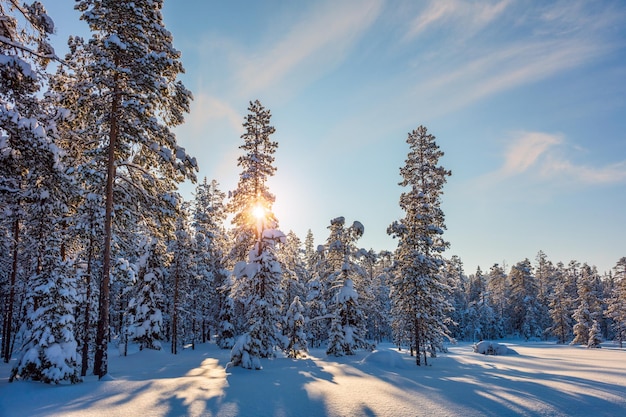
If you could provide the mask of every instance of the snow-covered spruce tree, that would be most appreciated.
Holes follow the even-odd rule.
[[[185,216],[181,216],[176,221],[176,229],[174,235],[174,239],[169,242],[168,249],[172,257],[172,261],[169,266],[170,289],[168,295],[172,303],[170,311],[171,325],[171,353],[178,354],[178,347],[186,342],[185,321],[189,320],[188,316],[195,315],[196,311],[190,304],[195,303],[201,294],[194,291],[200,286],[200,282],[194,282],[197,275],[197,266],[195,262],[191,238]]]
[[[268,229],[277,227],[275,219],[272,214],[271,207],[275,200],[275,196],[268,190],[267,181],[276,171],[274,164],[274,154],[278,146],[277,142],[271,140],[270,136],[275,132],[275,128],[270,125],[271,112],[257,100],[250,102],[243,126],[247,131],[240,136],[245,143],[239,147],[245,153],[238,158],[238,166],[242,169],[237,187],[231,194],[231,199],[228,205],[228,211],[233,214],[232,224],[234,225],[233,236],[234,245],[229,254],[232,265],[236,262],[246,260],[248,252],[257,239],[257,221],[254,214],[264,210]]]
[[[457,255],[453,255],[450,259],[446,260],[443,272],[444,276],[452,290],[452,303],[454,310],[450,315],[452,323],[448,326],[452,337],[463,340],[465,336],[465,330],[467,322],[466,314],[468,305],[466,288],[468,283],[468,277],[465,275],[462,261]]]
[[[366,252],[361,250],[361,268],[366,272],[367,282],[362,290],[360,299],[366,301],[365,306],[360,300],[366,319],[366,339],[378,342],[392,340],[392,334],[390,318],[391,305],[390,298],[390,290],[389,283],[390,277],[388,270],[392,263],[392,256],[391,252],[383,251],[377,254],[372,250]]]
[[[304,245],[304,254],[305,264],[308,271],[311,271],[315,262],[316,252],[316,248],[314,244],[314,237],[312,231],[308,228],[307,234],[305,238]]]
[[[161,350],[161,344],[163,328],[162,300],[163,292],[162,283],[163,283],[165,247],[162,243],[150,238],[143,244],[144,250],[142,257],[138,261],[138,278],[128,308],[129,324],[128,331],[130,340],[139,344],[141,349],[145,348],[157,350]]]
[[[306,295],[305,283],[309,281],[308,271],[305,266],[301,251],[301,242],[294,232],[290,231],[287,235],[285,244],[280,246],[278,253],[278,258],[283,270],[283,277],[281,285],[285,293],[285,300],[282,315],[286,318],[287,311],[290,307],[293,300],[297,297],[301,299],[305,299]]]
[[[232,349],[235,344],[235,326],[233,325],[234,315],[234,300],[229,295],[230,279],[227,279],[220,291],[224,294],[218,317],[218,323],[216,340],[216,344],[223,349]]]
[[[104,239],[104,193],[106,178],[103,150],[99,141],[93,139],[97,134],[98,117],[88,110],[97,102],[105,104],[105,99],[92,89],[92,84],[86,71],[90,59],[85,50],[85,41],[81,38],[71,36],[68,42],[70,50],[64,60],[67,65],[58,65],[56,73],[49,77],[49,90],[47,97],[52,100],[63,116],[56,125],[68,171],[76,185],[77,195],[69,221],[69,229],[74,247],[73,255],[80,275],[77,282],[77,293],[80,301],[77,307],[76,330],[81,356],[81,376],[85,376],[92,363],[95,350],[96,329],[98,320],[98,282],[102,276],[102,243]]]
[[[328,345],[326,351],[327,355],[339,356],[348,355],[354,355],[357,349],[370,349],[373,347],[368,344],[364,338],[365,332],[365,317],[358,303],[358,294],[354,288],[353,281],[349,278],[345,278],[341,287],[338,292],[334,305],[334,310],[330,328]]]
[[[330,276],[329,280],[332,284],[333,296],[329,303],[329,310],[331,321],[326,354],[336,356],[353,355],[357,349],[365,349],[370,347],[365,339],[365,318],[358,300],[358,294],[354,286],[354,280],[360,278],[364,273],[356,261],[357,252],[356,243],[363,234],[364,228],[360,222],[354,221],[350,227],[345,228],[345,217],[339,217],[331,220],[330,230],[331,230],[328,242],[328,258],[332,261],[331,265],[340,266]]]
[[[220,190],[217,181],[213,180],[209,183],[205,180],[197,186],[191,210],[192,214],[192,226],[196,243],[196,261],[199,277],[205,284],[207,293],[203,295],[202,314],[203,341],[209,338],[211,329],[219,329],[221,321],[219,317],[229,292],[222,290],[228,276],[224,261],[227,243],[226,234],[223,223],[226,217],[224,201],[225,193]],[[228,348],[232,347],[232,342]]]
[[[250,252],[248,262],[240,262],[236,264],[233,273],[238,284],[233,288],[244,306],[244,312],[246,324],[246,331],[235,345],[231,353],[231,363],[249,369],[261,369],[260,358],[275,357],[276,349],[285,346],[281,326],[282,322],[281,312],[284,296],[284,292],[281,286],[282,276],[282,270],[276,255],[276,244],[285,242],[285,235],[280,231],[273,229],[264,229],[260,227],[259,240]]]
[[[3,306],[2,347],[1,352],[4,362],[8,362],[11,357],[17,325],[22,322],[22,317],[18,317],[17,288],[29,273],[29,268],[19,260],[30,261],[34,254],[23,254],[26,232],[23,228],[27,208],[36,203],[30,198],[41,194],[36,190],[38,177],[51,170],[62,170],[59,165],[60,155],[58,146],[49,134],[51,118],[45,110],[39,95],[45,69],[50,60],[56,58],[53,50],[48,41],[48,35],[54,32],[54,24],[39,1],[20,4],[16,1],[0,0],[0,205],[3,209],[3,215],[0,221],[0,236],[6,237],[8,252],[12,258],[7,267],[8,276]]]
[[[578,289],[577,307],[573,314],[573,318],[576,322],[573,328],[574,338],[570,344],[582,344],[592,347],[596,345],[599,332],[593,327],[597,326],[602,314],[600,283],[600,278],[596,270],[585,263],[581,268],[577,285]]]
[[[231,355],[231,363],[242,367],[260,369],[260,358],[274,357],[276,348],[284,346],[281,330],[282,319],[280,315],[284,298],[284,292],[281,286],[282,278],[282,269],[276,253],[278,243],[285,243],[286,236],[277,229],[277,221],[271,209],[275,197],[270,192],[266,183],[268,178],[276,172],[273,155],[278,145],[270,140],[270,136],[275,130],[270,124],[270,112],[257,101],[250,104],[244,124],[246,131],[241,137],[245,142],[240,148],[246,153],[238,158],[238,164],[242,169],[237,188],[231,195],[229,211],[234,214],[233,220],[235,243],[230,253],[231,261],[240,260],[233,267],[233,284],[230,295],[234,301],[236,310],[241,312],[245,333],[233,348]],[[247,252],[247,262],[240,257]]]
[[[77,343],[74,336],[74,312],[76,296],[75,283],[67,264],[59,261],[60,238],[47,238],[36,275],[31,277],[26,304],[27,315],[20,331],[22,343],[18,360],[11,372],[10,382],[16,378],[53,383],[75,383],[80,381],[77,348]]]
[[[306,335],[304,329],[305,321],[304,312],[305,310],[303,305],[300,300],[299,296],[295,296],[291,304],[286,313],[285,326],[284,333],[287,340],[287,345],[285,349],[288,357],[297,358],[305,356],[308,350],[307,347]]]
[[[593,320],[591,328],[589,330],[589,337],[587,343],[587,348],[595,348],[599,347],[602,341],[601,334],[600,324],[598,320]]]
[[[626,338],[626,257],[621,257],[614,268],[615,286],[608,302],[607,315],[612,321],[612,325],[615,332],[615,339],[619,344],[621,349]]]
[[[317,275],[312,275],[307,284],[307,296],[305,304],[308,318],[306,325],[306,331],[310,346],[315,348],[320,347],[322,343],[328,336],[327,315],[327,301],[323,295],[324,294],[322,286]]]
[[[499,338],[503,337],[507,334],[511,333],[510,314],[510,305],[509,301],[510,295],[510,280],[503,267],[498,264],[493,264],[489,271],[487,282],[487,287],[490,303],[493,307],[494,313],[495,326],[497,330],[497,335]]]
[[[164,27],[161,11],[163,0],[137,0],[133,2],[122,2],[115,0],[79,0],[74,7],[82,13],[81,18],[87,22],[93,34],[86,47],[91,59],[86,71],[95,91],[107,99],[105,105],[98,102],[88,110],[97,115],[99,132],[93,139],[102,142],[102,147],[107,151],[105,159],[106,175],[103,256],[103,267],[100,291],[99,315],[94,368],[100,378],[109,371],[106,353],[109,328],[110,282],[113,232],[113,207],[116,223],[122,215],[125,207],[132,208],[132,213],[141,218],[136,220],[158,230],[165,218],[174,214],[176,199],[171,196],[177,184],[187,178],[195,179],[196,162],[178,145],[170,128],[182,123],[184,113],[188,111],[191,94],[176,77],[183,71],[179,53],[172,45],[172,35]],[[120,192],[133,198],[120,198]]]
[[[572,326],[571,307],[572,301],[567,293],[567,283],[565,279],[564,264],[558,263],[554,273],[554,278],[555,284],[552,292],[549,297],[549,313],[551,317],[551,321],[552,325],[546,331],[557,338],[557,343],[564,344],[570,340],[572,332]]]
[[[404,218],[391,224],[386,232],[399,240],[395,255],[394,276],[392,286],[392,301],[394,320],[403,322],[408,328],[416,354],[416,364],[421,365],[421,354],[424,353],[424,363],[426,363],[426,352],[441,344],[444,337],[448,337],[447,314],[453,309],[449,302],[451,290],[441,273],[444,262],[442,255],[448,245],[442,238],[445,229],[444,214],[440,206],[443,187],[450,172],[438,164],[443,154],[435,140],[435,136],[429,134],[423,125],[408,134],[407,142],[410,149],[404,167],[399,169],[403,180],[398,184],[409,189],[400,195],[400,206],[406,213]]]
[[[511,312],[511,320],[513,331],[526,339],[540,337],[543,329],[540,327],[538,302],[537,298],[538,292],[536,279],[532,271],[532,267],[529,260],[525,259],[512,267],[509,275],[511,284],[510,302],[512,307]]]
[[[536,257],[537,263],[535,269],[535,274],[538,290],[537,300],[538,318],[538,325],[542,332],[542,337],[544,340],[549,332],[545,331],[552,326],[552,322],[549,305],[550,305],[550,296],[554,291],[554,287],[558,282],[555,278],[555,268],[552,262],[548,260],[547,256],[543,251],[539,251]]]

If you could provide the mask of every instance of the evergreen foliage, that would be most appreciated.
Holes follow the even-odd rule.
[[[401,172],[403,189],[399,204],[406,215],[389,226],[388,233],[399,240],[395,252],[366,250],[356,246],[365,228],[357,221],[347,228],[344,216],[331,219],[327,241],[317,247],[309,229],[303,242],[293,231],[284,236],[271,209],[275,199],[267,183],[276,172],[274,157],[279,143],[272,140],[271,113],[257,100],[250,102],[244,121],[237,188],[227,196],[215,180],[200,182],[191,202],[183,202],[176,189],[183,180],[195,180],[196,161],[178,145],[172,129],[182,123],[192,96],[177,78],[183,71],[180,55],[162,21],[162,0],[76,0],[76,7],[91,30],[91,38],[70,37],[67,57],[61,62],[47,40],[55,26],[40,2],[0,0],[0,239],[1,356],[4,362],[14,361],[10,380],[32,380],[55,384],[76,383],[91,370],[101,378],[107,373],[106,354],[110,340],[126,351],[130,343],[145,349],[159,349],[164,341],[177,353],[179,348],[207,342],[216,334],[215,344],[231,351],[232,365],[261,370],[261,359],[273,357],[280,348],[293,358],[306,356],[308,349],[326,345],[328,355],[350,355],[385,339],[410,348],[419,366],[449,338],[477,341],[512,336],[597,347],[605,340],[626,341],[626,258],[620,258],[612,272],[601,276],[594,267],[574,261],[553,263],[540,250],[533,265],[527,258],[508,267],[500,263],[466,276],[460,257],[443,258],[445,221],[440,199],[450,172],[438,164],[443,153],[423,125],[408,134],[409,152]],[[46,72],[48,62],[59,61],[54,74]],[[223,225],[230,215],[230,229]]]
[[[145,242],[144,252],[138,263],[139,270],[138,279],[135,285],[134,294],[129,303],[128,307],[130,340],[139,344],[141,349],[146,348],[160,351],[163,328],[162,299],[163,291],[162,287],[163,279],[163,263],[164,249],[160,243],[156,241]]]
[[[444,263],[442,254],[448,245],[442,238],[445,227],[444,214],[440,206],[443,187],[451,172],[437,164],[443,155],[434,138],[423,125],[409,133],[407,140],[410,149],[404,167],[399,169],[403,180],[398,184],[409,189],[400,196],[400,206],[406,213],[404,218],[391,224],[387,232],[399,240],[395,255],[394,276],[392,286],[392,312],[396,322],[395,331],[408,326],[411,345],[416,351],[416,364],[421,365],[421,354],[424,353],[424,360],[426,364],[426,352],[434,346],[439,346],[449,334],[447,326],[447,315],[452,309],[449,299],[451,289],[441,273]],[[397,338],[402,341],[404,335]]]
[[[307,346],[306,335],[304,329],[305,322],[304,311],[304,307],[300,300],[299,296],[295,296],[286,313],[285,322],[285,330],[284,332],[287,340],[287,344],[285,349],[288,357],[297,358],[306,356],[307,350]]]

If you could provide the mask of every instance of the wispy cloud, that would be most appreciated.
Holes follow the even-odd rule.
[[[503,155],[503,164],[497,171],[489,175],[491,180],[503,181],[510,177],[515,176],[527,175],[543,183],[587,185],[605,185],[626,183],[626,160],[601,166],[594,166],[576,163],[566,156],[565,148],[569,147],[562,134],[552,134],[540,132],[517,132]]]
[[[248,95],[259,90],[271,87],[297,72],[308,74],[310,78],[314,78],[328,71],[344,60],[354,44],[378,16],[382,8],[382,0],[366,0],[368,1],[325,2],[308,12],[303,20],[294,22],[290,30],[286,32],[282,38],[251,56],[244,56],[236,76],[239,87]]]
[[[505,154],[504,163],[499,172],[506,176],[522,173],[526,171],[532,166],[537,163],[538,159],[554,146],[562,143],[562,138],[558,135],[554,135],[538,132],[522,133],[509,147]]]
[[[417,16],[406,35],[421,47],[416,63],[414,96],[438,98],[440,108],[430,108],[431,112],[439,114],[454,111],[489,96],[547,78],[587,64],[624,46],[624,41],[614,37],[610,28],[614,25],[623,23],[625,18],[623,9],[613,13],[609,10],[591,9],[581,2],[555,3],[526,13],[519,5],[506,0],[490,3],[462,2],[458,0],[431,1],[430,6]],[[430,33],[438,33],[437,42],[425,44],[419,42]]]
[[[504,12],[510,2],[509,0],[503,0],[492,3],[470,2],[459,0],[437,0],[430,2],[426,9],[411,21],[410,25],[405,37],[409,39],[415,38],[436,24],[449,24],[457,27],[465,32],[465,36],[480,30],[491,22]],[[458,23],[462,23],[461,27]]]
[[[567,160],[555,158],[550,158],[545,162],[541,168],[541,173],[543,178],[558,178],[565,179],[573,183],[589,185],[601,185],[622,184],[626,183],[626,160],[616,163],[609,164],[605,166],[596,167],[585,165],[577,165]]]

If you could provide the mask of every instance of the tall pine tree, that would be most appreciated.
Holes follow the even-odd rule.
[[[175,214],[176,199],[172,196],[177,184],[187,178],[195,179],[196,162],[178,145],[170,128],[182,123],[184,113],[188,111],[191,94],[176,77],[184,71],[180,59],[180,54],[172,45],[172,34],[165,29],[161,12],[163,0],[139,0],[132,2],[122,2],[114,0],[79,0],[75,7],[82,12],[81,18],[87,22],[93,34],[86,46],[90,61],[86,71],[93,87],[107,100],[91,110],[100,116],[95,140],[99,140],[106,151],[105,161],[106,171],[103,259],[94,371],[100,378],[108,372],[106,351],[109,329],[110,286],[114,209],[116,222],[127,215],[137,215],[136,221],[151,227],[155,236],[167,217]],[[119,198],[123,189],[129,198]],[[125,213],[121,207],[126,207],[129,212]]]
[[[404,167],[399,169],[403,180],[398,184],[409,189],[400,195],[400,206],[406,213],[404,218],[391,224],[388,229],[388,233],[399,240],[395,255],[394,277],[392,285],[392,297],[394,320],[402,322],[408,327],[413,347],[416,353],[416,364],[421,365],[421,354],[424,353],[424,363],[426,363],[426,352],[440,344],[449,333],[446,323],[448,314],[452,308],[448,300],[451,290],[441,273],[444,262],[442,254],[449,244],[442,238],[445,229],[444,214],[441,208],[441,197],[446,179],[452,173],[439,165],[439,160],[444,154],[436,143],[435,136],[429,134],[423,125],[408,134],[407,142],[410,149]]]

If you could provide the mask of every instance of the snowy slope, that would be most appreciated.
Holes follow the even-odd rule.
[[[430,366],[417,367],[410,356],[386,344],[373,353],[361,352],[356,356],[336,358],[326,357],[321,350],[313,351],[310,358],[263,360],[264,370],[224,369],[230,353],[210,344],[201,346],[194,351],[185,350],[176,357],[167,352],[143,351],[121,358],[112,349],[109,376],[104,382],[89,376],[84,383],[72,386],[52,386],[30,382],[8,383],[9,365],[0,364],[0,417],[43,416],[363,416],[497,416],[516,415],[539,416],[626,416],[626,351],[613,348],[589,349],[543,343],[520,343],[506,343],[517,355],[489,356],[473,353],[470,344],[453,345],[449,352],[429,361]]]

